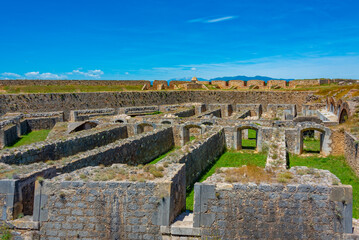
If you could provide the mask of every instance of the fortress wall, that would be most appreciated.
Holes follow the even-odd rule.
[[[244,91],[147,91],[143,92],[136,91],[132,92],[112,92],[90,93],[72,93],[26,94],[8,94],[0,95],[0,115],[10,112],[35,112],[58,111],[64,111],[66,121],[69,117],[70,110],[109,108],[116,108],[121,107],[154,105],[175,104],[193,102],[202,102],[208,104],[212,103],[247,104],[262,104],[265,110],[268,104],[276,104],[281,103],[296,104],[298,111],[301,111],[302,105],[307,102],[307,97],[313,92],[296,92]]]
[[[234,87],[243,88],[247,85],[245,83],[247,82],[240,80],[230,80],[228,83],[229,87]]]
[[[195,183],[194,227],[201,227],[202,232],[201,239],[210,239],[214,237],[222,239],[300,239],[331,239],[340,237],[344,233],[351,233],[352,221],[351,211],[352,203],[352,187],[347,185],[333,186],[327,186],[313,183],[309,184],[269,184],[239,183],[218,185],[205,183]]]
[[[119,85],[148,85],[148,88],[151,84],[151,82],[146,80],[0,80],[0,86],[19,85],[48,85],[46,86],[53,85],[81,85],[94,86],[98,85],[102,86]]]
[[[289,81],[289,87],[292,88],[296,87],[298,85],[304,86],[313,85],[320,85],[320,80],[291,80],[293,81]]]
[[[353,169],[357,176],[359,176],[359,140],[354,136],[347,132],[345,132],[344,135],[344,152],[346,160],[346,161],[351,168]]]
[[[79,152],[86,151],[93,148],[108,144],[117,140],[127,137],[127,126],[116,126],[114,127],[99,131],[87,131],[82,134],[81,133],[71,138],[64,140],[38,142],[33,144],[22,146],[16,149],[18,151],[15,155],[10,149],[6,149],[1,152],[0,161],[7,164],[28,164],[40,161],[49,160],[54,160],[73,155]]]
[[[245,86],[250,87],[251,85],[260,87],[261,88],[265,86],[265,82],[261,80],[249,80],[248,82],[247,80],[247,85]]]
[[[278,86],[282,88],[286,88],[286,86],[287,82],[284,80],[269,80],[267,83],[267,87],[270,88],[273,86]]]

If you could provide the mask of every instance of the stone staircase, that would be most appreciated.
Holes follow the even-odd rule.
[[[193,227],[193,213],[192,213],[188,211],[182,213],[178,216],[176,218],[171,226],[161,226],[162,238],[164,240],[180,240],[178,239],[185,240],[197,240],[201,239],[201,229],[199,228]]]

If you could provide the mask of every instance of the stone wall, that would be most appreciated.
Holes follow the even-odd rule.
[[[219,86],[222,90],[222,88],[226,88],[228,85],[226,81],[218,80],[214,80],[216,81],[211,81],[211,84],[214,85]]]
[[[0,86],[19,85],[48,85],[46,86],[53,85],[83,85],[92,86],[97,85],[101,86],[120,85],[145,85],[145,84],[149,86],[151,85],[151,81],[141,80],[0,80]]]
[[[169,154],[168,156],[161,160],[161,162],[172,162],[181,163],[185,164],[186,170],[186,185],[189,186],[194,184],[205,170],[222,154],[225,148],[225,135],[223,129],[214,129],[211,131],[206,133],[201,137],[197,140],[192,143],[186,145],[179,150],[172,154]]]
[[[263,108],[266,109],[267,104],[276,103],[281,103],[296,104],[298,111],[301,111],[302,105],[306,103],[308,96],[313,92],[282,92],[258,91],[254,92],[248,91],[199,91],[155,91],[133,92],[113,92],[91,93],[65,93],[43,94],[6,94],[0,95],[0,115],[10,112],[28,112],[32,111],[36,112],[47,111],[64,111],[66,121],[69,117],[70,110],[87,109],[110,108],[153,105],[186,103],[193,102],[203,102],[207,104],[214,103],[226,103],[235,104],[239,103],[246,104],[262,104]]]
[[[65,164],[59,171],[63,173],[66,172],[71,172],[75,170],[89,166],[97,166],[102,164],[107,166],[116,163],[122,163],[132,165],[146,164],[161,155],[167,152],[174,147],[174,140],[172,128],[168,127],[143,134],[134,136],[124,140],[120,140],[87,152],[81,153],[75,156],[71,156],[67,159],[63,160],[69,164]]]
[[[303,86],[316,85],[320,85],[320,80],[315,80],[316,79],[312,80],[293,80],[289,82],[289,87],[292,88],[296,87],[297,86]]]
[[[0,149],[5,147],[6,146],[10,146],[16,142],[19,138],[18,133],[18,127],[15,125],[10,125],[3,129],[0,129]]]
[[[287,86],[287,82],[284,80],[270,80],[267,82],[267,86],[269,89],[273,87],[274,89],[277,86],[281,88],[286,88]]]
[[[228,83],[229,87],[231,87],[244,88],[246,86],[246,82],[241,80],[230,80]]]
[[[353,169],[357,176],[359,176],[359,141],[356,137],[351,134],[347,132],[345,132],[344,135],[344,152],[346,160],[346,161],[351,168]]]
[[[246,85],[247,87],[254,86],[258,86],[259,88],[263,88],[265,86],[265,82],[261,80],[249,80]]]
[[[194,227],[202,227],[202,239],[316,239],[333,239],[334,236],[338,238],[344,233],[351,233],[352,229],[351,219],[352,197],[352,187],[347,185],[332,186],[309,184],[271,184],[237,183],[220,185],[205,183],[196,183],[195,188]]]
[[[334,155],[343,155],[345,152],[345,142],[344,129],[333,129],[332,132],[331,138],[332,142],[331,147],[332,151],[331,154]]]
[[[184,166],[180,164],[178,170],[174,176],[169,180],[161,182],[154,182],[150,181],[144,182],[66,182],[44,181],[43,186],[39,186],[36,191],[37,195],[37,201],[40,205],[36,210],[40,213],[33,219],[41,222],[40,232],[42,237],[48,239],[52,238],[69,239],[156,239],[160,238],[160,226],[168,226],[184,207],[185,193],[185,185],[183,181],[184,173]]]
[[[127,126],[115,126],[113,127],[98,131],[87,131],[65,140],[60,140],[44,142],[40,142],[20,147],[15,150],[17,150],[16,155],[13,150],[7,149],[0,151],[0,162],[8,164],[28,164],[40,161],[54,160],[73,155],[79,152],[86,151],[93,148],[108,144],[117,140],[127,137]]]

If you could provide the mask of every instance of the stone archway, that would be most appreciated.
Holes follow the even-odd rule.
[[[139,123],[134,126],[134,133],[136,134],[140,134],[145,132],[149,132],[154,130],[156,129],[156,125],[153,123],[145,122],[141,122],[143,123]]]
[[[304,138],[303,136],[305,132],[314,130],[320,132],[320,153],[326,156],[330,154],[332,150],[331,147],[331,131],[330,129],[319,124],[312,123],[308,122],[305,122],[300,125],[299,126],[297,130],[297,145],[295,149],[295,153],[298,154],[302,154],[303,152],[304,142]]]
[[[262,149],[262,128],[259,126],[255,124],[244,124],[246,125],[242,125],[236,126],[233,130],[234,135],[233,148],[237,150],[242,150],[243,132],[241,131],[251,129],[256,131],[256,144],[255,148],[257,151],[261,151]]]
[[[185,144],[191,140],[191,136],[195,136],[202,135],[206,130],[206,126],[202,124],[192,123],[188,123],[181,126],[181,137],[180,135],[181,142],[181,146],[185,145]]]

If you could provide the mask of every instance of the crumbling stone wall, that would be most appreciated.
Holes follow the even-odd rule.
[[[220,87],[221,89],[223,88],[227,88],[228,84],[226,81],[218,80],[213,80],[215,81],[211,81],[211,85],[215,85]]]
[[[357,176],[359,176],[359,140],[354,136],[348,132],[345,132],[344,135],[344,152],[346,160],[346,161],[351,168],[353,169]]]
[[[342,233],[351,233],[351,227],[352,187],[347,185],[332,186],[309,184],[272,184],[236,183],[224,186],[206,183],[196,183],[195,188],[194,227],[202,227],[202,238],[240,239],[244,238],[253,239],[329,239],[340,237]]]
[[[19,139],[18,132],[18,127],[15,125],[8,125],[10,126],[6,126],[4,129],[0,129],[0,149],[6,146],[9,146],[13,144]]]
[[[28,164],[40,161],[55,160],[68,156],[97,147],[113,142],[119,139],[126,138],[127,136],[127,126],[113,126],[115,127],[99,131],[85,132],[64,140],[59,140],[44,142],[40,142],[29,145],[19,147],[17,153],[15,154],[10,150],[6,149],[1,152],[0,161],[7,164]]]
[[[120,140],[87,152],[81,153],[75,156],[70,156],[68,163],[58,170],[63,173],[66,172],[71,172],[75,170],[89,166],[97,166],[102,164],[107,166],[116,163],[122,163],[132,165],[146,164],[152,160],[172,149],[174,145],[174,141],[172,127],[161,129],[141,135],[134,136],[125,140]]]

